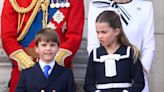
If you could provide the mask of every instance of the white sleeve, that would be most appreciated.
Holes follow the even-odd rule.
[[[100,46],[100,44],[97,37],[96,28],[95,23],[97,15],[96,10],[93,6],[92,3],[92,1],[89,5],[88,20],[88,28],[87,43],[88,43],[87,46],[88,56],[90,54],[92,50]]]
[[[144,32],[143,41],[142,50],[141,48],[142,57],[141,61],[144,68],[146,69],[147,73],[149,73],[151,66],[154,55],[155,47],[154,31],[154,19],[153,10],[153,6],[151,2],[150,1],[150,6],[149,4],[146,11],[148,12],[146,13],[145,14],[145,18],[146,18],[145,22],[146,26],[143,27],[144,31],[143,29]],[[146,15],[147,14],[147,17]]]

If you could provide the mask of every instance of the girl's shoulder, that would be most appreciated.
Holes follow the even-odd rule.
[[[116,54],[120,54],[120,59],[123,59],[131,57],[131,50],[132,50],[131,46],[129,46],[121,45],[119,49],[117,50]]]
[[[112,54],[108,54],[105,49],[104,47],[100,47],[93,50],[92,53],[93,61],[98,62],[104,62],[105,60],[111,58],[109,59],[114,58],[118,58],[115,60],[128,59],[126,58],[131,58],[132,54],[131,56],[131,49],[133,49],[129,46],[127,46],[121,45],[117,51],[116,52]]]
[[[108,54],[104,46],[101,46],[93,50],[93,54],[96,54],[97,57],[99,57],[103,55],[107,55]]]

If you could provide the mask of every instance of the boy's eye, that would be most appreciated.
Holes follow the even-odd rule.
[[[41,46],[46,46],[46,44],[41,44]]]
[[[50,46],[56,46],[58,44],[50,44]]]
[[[40,46],[44,47],[49,46],[54,47],[58,45],[57,43],[50,42],[46,43],[48,42],[43,42],[39,44],[41,45]]]

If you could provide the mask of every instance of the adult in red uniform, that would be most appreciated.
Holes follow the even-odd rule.
[[[11,60],[14,65],[11,75],[11,79],[9,92],[14,92],[16,86],[19,78],[20,70],[21,69],[25,69],[30,67],[34,65],[35,64],[35,60],[37,57],[37,55],[34,50],[34,38],[37,31],[43,28],[48,27],[52,28],[55,31],[57,31],[60,37],[61,42],[60,49],[55,59],[59,64],[62,64],[69,68],[71,61],[71,60],[75,54],[78,49],[79,48],[82,37],[84,20],[84,7],[83,0],[5,0],[2,12],[2,21],[1,19],[2,27],[2,44],[5,51]]]

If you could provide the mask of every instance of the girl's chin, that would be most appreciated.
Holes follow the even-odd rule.
[[[101,46],[106,46],[106,44],[101,44]]]

